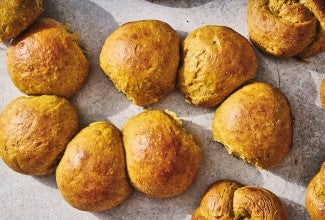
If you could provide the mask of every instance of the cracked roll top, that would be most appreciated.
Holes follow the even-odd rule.
[[[233,219],[237,220],[242,219],[275,220],[287,220],[288,218],[286,210],[281,201],[275,194],[265,189],[255,186],[244,186],[236,181],[228,180],[222,180],[215,183],[208,188],[202,199],[199,207],[192,213],[192,220],[228,219]]]
[[[67,202],[72,206],[78,209],[86,211],[101,211],[110,209],[116,206],[125,200],[131,192],[131,188],[128,181],[126,170],[125,159],[123,147],[123,142],[120,131],[113,125],[107,122],[96,122],[91,124],[79,132],[71,141],[68,145],[63,157],[58,166],[56,173],[56,178],[59,191]]]
[[[265,169],[273,167],[283,161],[285,157],[291,149],[293,134],[293,120],[290,105],[284,94],[278,89],[269,84],[260,82],[254,82],[243,87],[227,98],[217,109],[214,114],[212,129],[214,139],[223,144],[229,153],[233,155],[241,158],[246,162],[250,163],[261,169]]]
[[[3,111],[0,116],[0,155],[5,163],[12,169],[23,174],[34,175],[44,175],[52,173],[55,169],[65,149],[67,144],[78,130],[78,120],[76,111],[72,105],[65,99],[54,96],[49,96],[45,95],[36,97],[20,97],[11,102]]]
[[[17,36],[27,28],[43,11],[42,6],[42,0],[1,0],[0,3],[0,42],[7,41]]]
[[[121,26],[112,33],[106,40],[102,48],[100,55],[100,65],[103,71],[113,82],[118,90],[123,92],[135,105],[146,106],[157,102],[174,90],[174,86],[179,62],[179,37],[176,31],[166,23],[158,20],[143,20],[141,21],[130,22]]]
[[[248,29],[250,38],[255,45],[263,51],[274,56],[285,57],[293,57],[291,56],[306,57],[311,56],[325,50],[325,4],[324,0],[249,0],[247,14]]]
[[[184,95],[187,102],[192,103],[198,106],[211,107],[218,105],[235,90],[244,83],[255,77],[258,65],[257,57],[250,43],[242,36],[230,28],[221,26],[210,25],[199,28],[190,33],[185,39],[182,44],[182,62],[178,74],[177,86]]]
[[[81,49],[77,44],[78,34],[71,34],[67,31],[67,27],[52,19],[39,19],[25,32],[13,41],[8,48],[6,56],[6,63],[9,75],[17,88],[22,92],[29,95],[55,95],[65,97],[69,97],[76,93],[83,85],[88,75],[89,64]]]
[[[325,218],[325,161],[324,161],[319,171],[310,182],[307,188],[305,200],[307,210],[312,220],[320,220]]]
[[[169,111],[155,110],[148,110],[129,119],[124,125],[122,130],[126,156],[127,169],[131,183],[138,190],[150,197],[161,198],[167,198],[176,196],[185,191],[191,184],[197,175],[201,158],[201,151],[199,146],[192,135],[188,134],[175,114]]]

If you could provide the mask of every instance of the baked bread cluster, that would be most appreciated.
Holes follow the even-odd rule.
[[[185,191],[190,185],[197,175],[201,158],[201,152],[200,148],[192,135],[188,134],[183,127],[180,121],[174,113],[168,111],[156,110],[148,110],[129,119],[124,125],[122,130],[125,148],[127,168],[130,180],[133,186],[138,190],[150,197],[161,198],[167,198],[176,196]]]
[[[286,210],[281,201],[276,195],[266,189],[255,186],[245,186],[233,180],[221,180],[211,185],[205,193],[198,208],[192,213],[192,220],[233,219],[248,219],[271,220],[287,220],[288,218]]]
[[[219,104],[236,89],[241,85],[256,76],[258,64],[256,55],[250,43],[242,36],[230,28],[222,26],[208,25],[197,29],[190,33],[185,39],[182,44],[182,61],[179,69],[177,85],[185,96],[186,101],[194,104],[198,106],[211,107],[215,106]]]
[[[307,210],[311,219],[314,220],[321,220],[325,218],[325,161],[321,166],[320,171],[313,177],[308,186],[306,192],[305,201]]]
[[[292,0],[283,1],[275,0],[249,0],[247,10],[247,20],[249,35],[252,42],[263,51],[274,56],[285,57],[290,57],[295,56],[302,57],[306,57],[314,55],[325,50],[325,2],[322,0],[302,0],[298,1]]]
[[[42,5],[42,0],[1,0],[0,3],[0,42],[7,41],[17,36],[24,31],[27,27],[31,25],[34,20],[41,14],[43,10]]]
[[[164,22],[156,20],[144,20],[127,23],[121,26],[111,34],[106,40],[102,48],[100,55],[100,65],[105,74],[112,80],[118,90],[122,91],[135,105],[146,106],[157,102],[174,90],[174,86],[179,62],[179,37],[176,31]]]
[[[18,172],[31,175],[46,175],[52,173],[55,169],[62,156],[67,144],[78,130],[78,120],[76,110],[66,99],[53,96],[44,95],[35,97],[20,97],[12,101],[3,111],[0,115],[0,155],[3,160],[9,167]]]
[[[61,96],[66,98],[75,94],[81,87],[84,83],[88,75],[89,68],[89,64],[81,49],[77,44],[78,35],[74,34],[70,34],[65,26],[55,20],[45,18],[38,20],[25,32],[14,40],[7,49],[7,58],[6,63],[9,75],[17,88],[22,92],[29,95],[40,95],[47,94]]]
[[[269,84],[260,82],[255,82],[245,86],[234,93],[226,99],[214,113],[212,129],[214,139],[224,145],[229,153],[233,155],[241,158],[245,161],[254,165],[259,168],[264,169],[273,167],[279,164],[285,157],[291,148],[293,135],[293,122],[291,110],[289,103],[284,95],[281,91]]]

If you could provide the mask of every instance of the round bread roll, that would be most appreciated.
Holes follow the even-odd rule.
[[[319,171],[310,182],[307,188],[305,200],[307,210],[312,220],[320,220],[325,219],[325,167],[325,161],[324,161]]]
[[[27,31],[12,42],[7,51],[7,67],[10,77],[17,88],[22,92],[31,95],[40,95],[44,94],[61,96],[66,97],[70,97],[80,89],[87,77],[89,68],[89,64],[76,42],[78,35],[68,33],[66,27],[60,23],[52,19],[39,19]]]
[[[306,57],[311,56],[325,50],[325,2],[321,0],[281,1],[275,0],[249,0],[248,4],[247,17],[249,36],[254,44],[263,51],[274,56],[285,57],[293,57],[291,56]]]
[[[144,20],[127,23],[121,26],[110,35],[106,40],[103,46],[100,56],[100,65],[105,74],[112,80],[118,90],[122,91],[128,98],[132,100],[135,105],[146,106],[157,102],[174,90],[174,86],[179,62],[179,37],[176,31],[167,24],[161,21],[155,20]]]
[[[130,180],[135,188],[150,197],[163,198],[167,198],[176,196],[185,191],[191,184],[197,175],[199,167],[201,155],[201,150],[192,135],[188,134],[182,126],[181,122],[174,113],[160,110],[148,110],[137,115],[129,119],[124,125],[122,130],[126,156],[127,168]]]
[[[65,149],[67,144],[78,130],[78,120],[76,110],[66,99],[45,95],[36,97],[20,97],[11,102],[3,111],[0,116],[0,155],[5,163],[12,169],[23,174],[34,175],[46,175],[52,173],[55,169]]]
[[[215,26],[211,25],[202,27],[192,32],[187,36],[182,45],[182,59],[183,61],[178,73],[178,80],[177,85],[185,96],[186,101],[194,104],[198,106],[211,107],[219,104],[238,87],[247,81],[255,77],[258,65],[257,57],[250,43],[242,36],[230,28],[221,26]]]
[[[202,199],[200,206],[192,213],[192,220],[219,219],[247,219],[270,220],[287,220],[288,218],[286,210],[281,201],[276,195],[266,189],[255,186],[244,186],[236,181],[228,180],[221,180],[210,186]]]
[[[322,107],[325,112],[325,79],[323,79],[321,83],[320,92],[320,98]]]
[[[56,178],[59,190],[66,201],[72,206],[78,209],[86,211],[101,211],[113,208],[125,200],[129,196],[131,189],[127,177],[124,152],[123,147],[123,141],[119,130],[114,126],[107,122],[97,122],[91,124],[75,136],[68,145],[63,157],[56,170]]]
[[[0,3],[0,42],[7,41],[17,36],[27,28],[43,11],[42,6],[42,0],[1,0]]]
[[[293,124],[291,110],[289,103],[284,95],[281,91],[269,84],[260,82],[255,82],[245,86],[234,93],[221,104],[219,108],[215,111],[212,128],[214,139],[224,145],[230,154],[241,158],[246,162],[250,163],[261,169],[270,168],[279,164],[287,154],[291,148],[293,135]]]

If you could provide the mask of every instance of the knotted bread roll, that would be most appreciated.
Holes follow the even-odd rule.
[[[281,201],[276,195],[266,189],[255,186],[244,186],[236,181],[228,180],[221,180],[210,186],[202,198],[200,206],[192,213],[192,220],[208,220],[217,219],[224,220],[233,219],[237,220],[242,219],[275,220],[287,220],[288,218],[286,210]]]
[[[307,188],[305,200],[307,210],[312,220],[320,220],[325,219],[325,161],[324,161],[319,171],[310,182]]]
[[[259,48],[265,52],[280,57],[293,57],[291,56],[306,57],[311,56],[325,50],[325,2],[322,0],[301,0],[297,1],[291,0],[249,0],[248,4],[247,17],[249,35],[253,43]]]

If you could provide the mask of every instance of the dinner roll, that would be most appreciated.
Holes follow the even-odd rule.
[[[43,11],[42,6],[42,0],[1,0],[0,3],[0,42],[7,41],[17,36],[27,28]]]
[[[192,32],[187,36],[182,44],[182,64],[178,73],[178,80],[177,85],[185,96],[186,101],[194,104],[198,106],[211,107],[219,104],[237,88],[245,82],[255,77],[257,69],[258,63],[256,55],[250,43],[242,36],[230,28],[221,26],[209,25],[200,28]]]
[[[75,34],[70,34],[65,26],[58,22],[52,19],[39,19],[27,31],[12,42],[7,51],[7,67],[10,77],[17,88],[22,92],[31,95],[40,95],[45,94],[69,97],[76,93],[84,83],[88,74],[89,64],[84,55],[80,47],[76,43],[78,36]]]
[[[131,191],[127,176],[126,169],[122,138],[119,130],[114,126],[107,122],[96,122],[91,124],[75,136],[68,145],[63,157],[56,170],[56,178],[59,190],[66,201],[72,206],[78,209],[86,211],[101,211],[113,208],[125,200],[129,195]]]
[[[249,36],[254,44],[263,51],[274,56],[285,57],[293,57],[291,56],[306,57],[311,56],[325,50],[325,2],[322,0],[281,1],[275,0],[248,0],[247,17]]]
[[[280,199],[273,193],[263,188],[255,186],[244,186],[236,181],[228,180],[221,180],[211,185],[202,198],[200,206],[192,213],[192,220],[227,219],[247,219],[270,220],[287,220],[288,218],[286,210]]]
[[[313,178],[310,182],[307,188],[306,193],[305,201],[307,210],[312,220],[320,220],[325,219],[325,166],[325,161],[324,161],[320,169],[320,170]]]
[[[214,139],[224,145],[230,154],[241,158],[246,162],[250,163],[261,169],[274,167],[280,163],[288,153],[292,145],[293,129],[293,124],[291,110],[289,103],[284,95],[280,90],[267,83],[255,82],[245,86],[231,95],[220,106],[215,112],[213,120],[212,130]]]
[[[174,113],[168,111],[156,110],[147,110],[129,119],[124,125],[122,130],[126,156],[127,169],[131,183],[138,190],[150,197],[165,198],[176,196],[185,191],[190,185],[197,175],[199,167],[201,155],[201,150],[193,136],[187,133],[183,127],[180,121]]]
[[[67,144],[77,131],[78,127],[78,120],[76,110],[66,99],[53,96],[44,95],[35,97],[20,97],[12,101],[3,111],[0,116],[0,155],[5,163],[12,169],[23,174],[36,175],[44,175],[52,173],[55,169],[65,149]]]
[[[128,98],[132,100],[135,105],[146,106],[157,102],[174,90],[174,87],[179,60],[179,38],[177,32],[164,22],[156,20],[143,20],[141,21],[130,22],[121,26],[110,35],[106,40],[100,54],[100,65],[105,74],[112,80],[118,90],[122,91]]]

